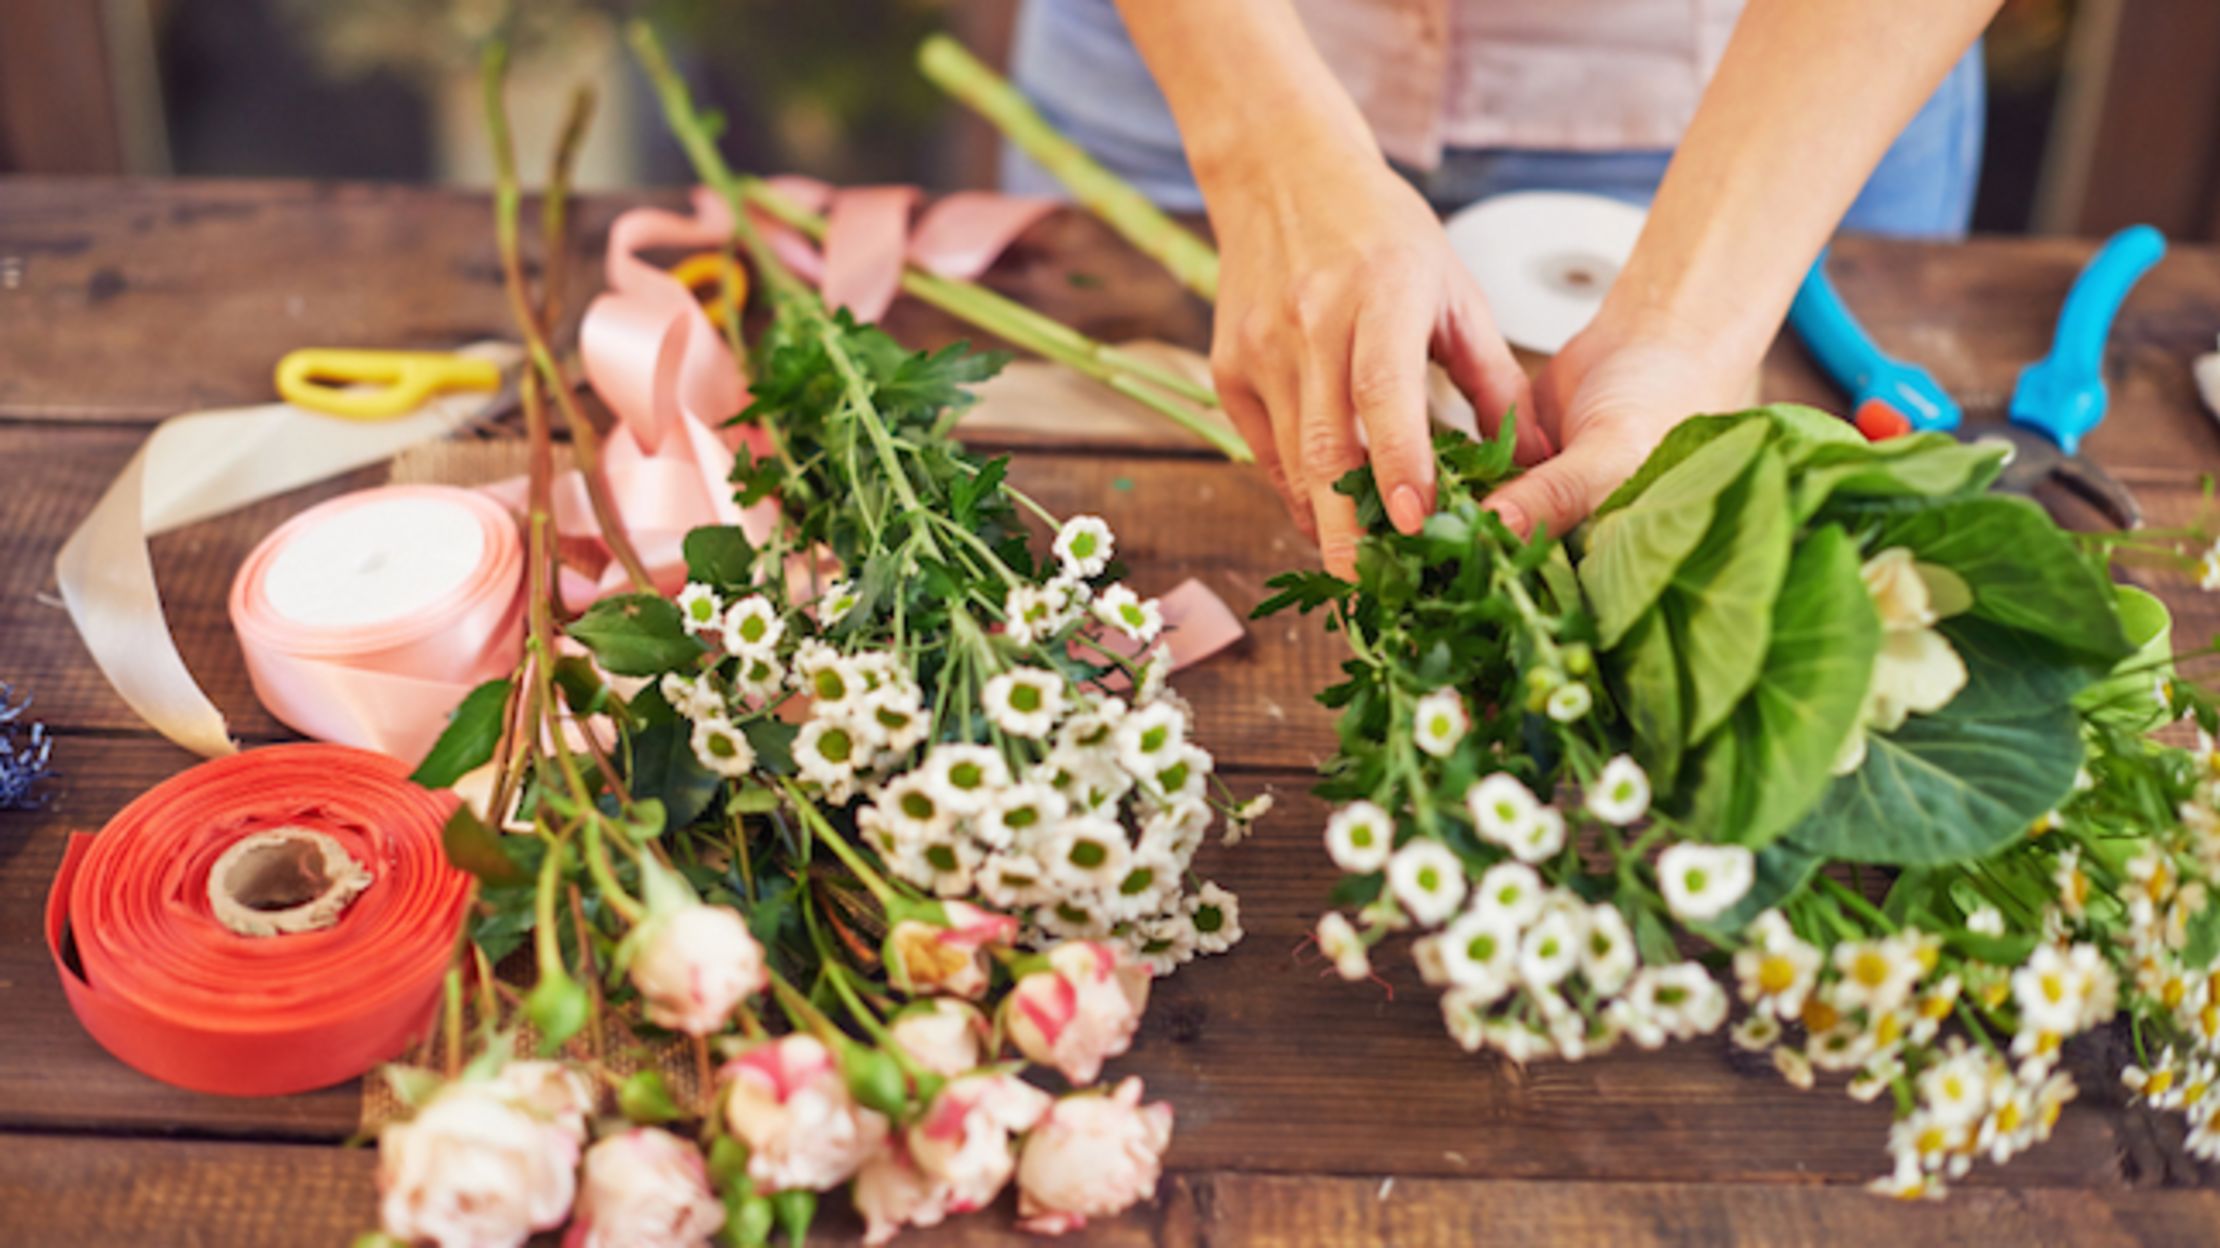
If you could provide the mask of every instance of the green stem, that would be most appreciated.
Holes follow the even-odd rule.
[[[1893,934],[1898,928],[1897,924],[1862,895],[1836,880],[1822,873],[1813,877],[1820,890],[1826,892],[1844,906],[1865,919],[1884,932]]]
[[[646,907],[622,887],[608,858],[600,829],[598,810],[583,811],[582,833],[584,844],[584,860],[589,874],[605,900],[628,924],[637,924],[646,917]]]
[[[812,834],[827,845],[841,861],[884,907],[899,898],[896,891],[832,826],[815,804],[789,779],[779,778],[779,786]]]

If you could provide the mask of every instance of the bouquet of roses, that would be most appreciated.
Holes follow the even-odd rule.
[[[1130,1078],[1112,1091],[1087,1086],[1131,1043],[1154,975],[1240,939],[1236,898],[1190,869],[1218,811],[1235,812],[1166,677],[1158,607],[1115,580],[1114,535],[1091,516],[1059,523],[948,435],[956,414],[996,361],[958,349],[917,355],[827,309],[783,270],[735,202],[740,238],[775,304],[745,414],[773,449],[735,474],[743,502],[775,498],[780,522],[758,543],[736,528],[696,529],[684,543],[690,581],[674,599],[643,592],[599,601],[557,633],[550,599],[545,393],[561,385],[515,259],[516,191],[504,169],[499,223],[521,323],[539,364],[522,395],[534,441],[530,630],[521,671],[472,693],[416,776],[438,788],[480,771],[484,803],[459,810],[447,830],[448,855],[482,881],[464,955],[477,967],[476,1058],[465,1064],[464,977],[449,976],[444,1071],[399,1066],[393,1081],[417,1112],[381,1133],[382,1234],[405,1242],[511,1243],[569,1220],[572,1244],[763,1243],[777,1226],[799,1243],[821,1192],[849,1186],[872,1241],[990,1204],[1014,1179],[1026,1228],[1054,1233],[1120,1210],[1153,1190],[1172,1117]],[[694,1049],[700,1094],[682,1098],[657,1066],[624,1076],[608,1066],[600,1018],[609,1011]],[[680,135],[706,145],[706,127],[650,43],[644,48]],[[533,983],[520,996],[491,967],[528,941]],[[512,1060],[514,1018],[530,1023],[546,1060]],[[1055,1097],[1022,1078],[1029,1063],[1054,1070],[1075,1090]],[[1025,513],[1054,533],[1047,558],[1034,557]],[[488,63],[497,148],[503,148],[496,54]]]
[[[1325,609],[1351,647],[1346,680],[1321,696],[1342,715],[1320,792],[1337,803],[1324,838],[1345,876],[1316,936],[1346,977],[1362,978],[1382,940],[1406,931],[1421,976],[1439,989],[1447,1030],[1466,1048],[1575,1060],[1627,1041],[1646,1048],[1732,1026],[1735,1043],[1765,1053],[1797,1087],[1842,1071],[1855,1098],[1892,1098],[1891,1169],[1875,1186],[1898,1195],[1935,1195],[1981,1157],[2000,1163],[2045,1138],[2075,1085],[2058,1067],[2064,1041],[2124,1016],[2138,1058],[2122,1078],[2148,1104],[2186,1114],[2192,1153],[2220,1157],[2220,914],[2210,895],[2220,864],[2220,754],[2162,746],[2149,730],[2186,714],[2213,731],[2212,705],[2173,673],[2167,615],[2154,598],[2110,581],[2108,559],[2131,549],[2194,565],[2197,532],[2070,536],[2029,501],[1990,492],[2002,450],[1928,434],[1869,445],[1833,416],[1777,407],[1687,421],[1569,542],[1517,540],[1481,504],[1512,471],[1509,435],[1484,445],[1446,434],[1438,444],[1441,508],[1415,536],[1392,533],[1366,471],[1343,482],[1369,526],[1353,585],[1319,573],[1288,574],[1260,611]]]

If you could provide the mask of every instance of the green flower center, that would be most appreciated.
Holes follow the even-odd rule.
[[[1106,861],[1108,854],[1106,847],[1099,842],[1088,840],[1083,840],[1075,843],[1068,854],[1069,862],[1084,869],[1090,869],[1100,866]]]
[[[1221,908],[1213,905],[1202,905],[1197,908],[1193,916],[1193,922],[1197,931],[1206,934],[1213,934],[1222,930],[1225,924],[1225,916]]]
[[[846,730],[836,727],[828,730],[819,737],[817,744],[818,751],[823,758],[836,764],[848,762],[853,755],[853,742]]]
[[[1041,691],[1033,685],[1020,683],[1012,687],[1008,700],[1011,707],[1019,712],[1030,713],[1040,709],[1043,702]]]
[[[937,807],[929,796],[916,790],[911,790],[902,794],[899,800],[899,807],[905,815],[916,821],[923,822],[932,819],[937,812]]]
[[[944,844],[937,844],[928,848],[925,853],[926,860],[937,870],[943,872],[953,872],[957,867],[958,863],[954,848]]]
[[[1119,891],[1124,896],[1134,896],[1146,891],[1153,883],[1155,873],[1152,868],[1143,867],[1134,869],[1120,882]]]
[[[846,696],[848,692],[846,682],[836,670],[825,668],[816,673],[813,679],[813,684],[818,696],[825,701],[838,701]]]

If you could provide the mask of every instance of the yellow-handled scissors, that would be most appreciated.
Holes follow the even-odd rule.
[[[293,351],[279,360],[275,375],[277,391],[286,401],[304,408],[354,420],[380,420],[398,417],[414,411],[435,394],[456,391],[497,391],[504,381],[501,369],[491,361],[444,352],[313,348]]]

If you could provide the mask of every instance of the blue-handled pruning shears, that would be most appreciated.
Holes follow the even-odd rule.
[[[2164,237],[2151,226],[2139,225],[2118,232],[2106,241],[2078,275],[2064,303],[2049,355],[2022,371],[2007,408],[2008,423],[1982,432],[2007,442],[2013,451],[2001,480],[2005,488],[2030,494],[2036,485],[2052,480],[2092,504],[2124,529],[2140,524],[2140,508],[2124,486],[2078,453],[2082,438],[2103,420],[2109,400],[2102,376],[2103,350],[2117,313],[2133,285],[2164,255]],[[1827,277],[1823,252],[1793,302],[1789,319],[1823,369],[1854,398],[1857,426],[1871,438],[1913,430],[1956,430],[1960,410],[1925,369],[1886,356],[1857,323]]]

